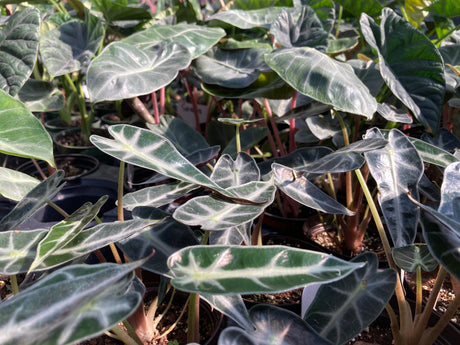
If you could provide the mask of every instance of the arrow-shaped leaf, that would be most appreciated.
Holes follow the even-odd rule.
[[[14,208],[14,209],[0,220],[0,231],[4,231],[13,229],[20,224],[35,212],[48,201],[52,199],[64,185],[59,186],[59,185],[64,177],[64,171],[58,169],[58,171],[32,189]]]
[[[378,199],[387,225],[395,247],[400,247],[412,243],[415,239],[419,217],[419,211],[411,201],[408,196],[409,191],[414,198],[418,200],[419,196],[418,189],[418,184],[422,177],[424,168],[423,163],[417,151],[406,136],[398,130],[394,129],[389,133],[387,146],[381,149],[367,152],[364,154],[371,173],[373,177],[376,181],[379,189]],[[376,129],[372,129],[366,134],[366,138],[383,138],[382,134]]]
[[[173,275],[172,283],[176,288],[191,292],[223,294],[237,294],[279,292],[300,287],[313,282],[327,282],[336,280],[349,274],[358,268],[363,266],[363,263],[350,263],[323,253],[282,246],[193,246],[181,250],[172,255],[167,261]]]
[[[156,171],[161,174],[188,183],[203,186],[229,198],[241,198],[238,194],[226,190],[218,185],[193,165],[184,157],[178,151],[166,138],[159,136],[152,132],[138,127],[126,125],[116,125],[109,128],[109,132],[115,139],[110,139],[98,136],[92,136],[90,139],[94,145],[104,152],[122,161]]]
[[[140,292],[129,289],[135,276],[133,271],[141,262],[121,265],[115,264],[85,265],[75,265],[63,268],[51,274],[14,297],[0,304],[0,343],[7,345],[37,345],[41,344],[58,345],[73,344],[100,334],[114,326],[132,313],[141,301],[142,296]],[[16,327],[10,327],[13,321]]]
[[[43,262],[55,252],[61,248],[65,247],[69,242],[77,236],[90,221],[92,221],[108,198],[107,195],[99,199],[96,204],[86,203],[71,215],[64,220],[51,227],[51,228],[47,235],[38,245],[36,256],[30,267],[29,272],[33,271]]]
[[[275,185],[283,192],[293,199],[306,206],[326,213],[353,215],[354,213],[322,191],[306,178],[302,172],[275,163],[272,165],[275,176]]]

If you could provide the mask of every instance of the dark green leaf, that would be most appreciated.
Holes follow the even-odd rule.
[[[31,74],[37,57],[39,39],[40,17],[40,12],[35,7],[26,7],[14,13],[0,32],[0,88],[12,96],[16,95]]]

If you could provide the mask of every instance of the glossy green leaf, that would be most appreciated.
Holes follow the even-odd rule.
[[[147,20],[153,18],[150,12],[144,8],[137,2],[126,0],[91,0],[91,2],[95,7],[99,11],[102,13],[107,22],[111,23],[117,21],[140,20]]]
[[[276,163],[272,165],[275,178],[274,183],[279,189],[290,197],[303,205],[326,213],[337,214],[353,215],[354,213],[338,202],[329,196],[306,178],[303,173]]]
[[[379,103],[377,108],[377,112],[387,121],[403,123],[409,124],[413,122],[411,117],[404,111],[399,111],[393,107],[385,103]]]
[[[79,233],[58,249],[50,253],[36,269],[36,271],[47,270],[62,264],[81,257],[115,242],[123,240],[131,236],[135,236],[149,230],[151,226],[163,220],[162,219],[140,220],[132,220],[109,223],[103,223],[90,228],[85,229]],[[142,258],[142,259],[152,254],[151,252]]]
[[[248,222],[237,226],[225,229],[221,231],[214,231],[210,232],[209,237],[209,244],[216,245],[240,245],[244,243],[249,245],[251,242],[251,235],[254,222]]]
[[[363,266],[363,263],[351,263],[322,253],[282,246],[203,246],[199,245],[182,249],[171,256],[167,261],[173,275],[172,286],[182,290],[192,292],[222,294],[271,293],[284,291],[300,287],[310,283],[334,281],[349,274],[358,268]]]
[[[362,32],[368,44],[377,51],[379,58],[379,65],[382,76],[389,88],[398,99],[411,110],[417,120],[425,126],[429,131],[434,132],[438,131],[444,98],[445,88],[444,68],[442,58],[435,46],[428,38],[389,8],[385,8],[382,12],[382,19],[380,27],[367,14],[362,14],[360,21]]]
[[[181,154],[187,155],[205,148],[209,148],[209,144],[203,136],[193,128],[188,125],[185,121],[175,116],[163,114],[160,118],[160,124],[146,124],[149,129],[158,135],[163,136],[171,141]]]
[[[90,139],[94,145],[104,152],[116,158],[131,164],[153,170],[163,175],[193,184],[202,186],[210,189],[230,198],[240,198],[237,194],[231,192],[224,189],[219,186],[182,156],[172,144],[165,138],[157,135],[150,131],[138,127],[127,125],[116,125],[109,127],[109,132],[115,139],[111,139],[93,135]]]
[[[408,196],[409,191],[414,199],[419,199],[418,184],[423,174],[424,166],[422,161],[417,151],[405,135],[398,130],[394,129],[389,132],[387,147],[380,149],[368,152],[364,154],[371,173],[377,184],[379,190],[378,199],[387,226],[395,247],[401,247],[412,243],[415,239],[419,217],[419,211],[411,201]],[[366,138],[383,138],[382,134],[376,129],[367,132]]]
[[[276,189],[270,182],[260,182],[257,184],[251,184],[243,185],[239,188],[239,192],[243,198],[253,200],[257,199],[266,200],[266,203],[256,204],[247,204],[228,201],[214,196],[206,196],[196,197],[188,201],[176,209],[173,215],[174,219],[188,225],[199,225],[205,230],[223,230],[250,222],[264,212],[264,209],[274,201]]]
[[[36,255],[36,248],[39,242],[46,236],[48,229],[37,229],[35,230],[30,230],[24,231],[16,230],[0,232],[0,274],[11,275],[27,272]]]
[[[442,266],[454,277],[458,280],[460,279],[460,267],[458,263],[460,260],[460,223],[451,217],[445,215],[428,206],[418,203],[416,204],[423,209],[421,221],[423,232],[423,236],[431,253]]]
[[[191,63],[191,56],[189,52],[184,46],[176,44],[161,44],[144,50],[132,45],[121,42],[112,42],[91,62],[87,72],[87,83],[89,95],[92,102],[107,100],[118,100],[135,97],[153,92],[170,83],[177,75],[179,71],[186,68]]]
[[[221,38],[225,36],[225,31],[220,28],[214,28],[202,26],[194,24],[180,23],[175,25],[154,25],[145,30],[132,34],[122,41],[124,42],[133,45],[142,50],[150,49],[161,43],[176,43],[182,45],[188,49],[193,59],[194,59],[203,54],[216,44],[218,43]]]
[[[19,91],[18,96],[20,101],[24,103],[29,110],[33,112],[41,112],[61,109],[64,105],[64,98],[62,92],[50,82],[32,79],[29,79]]]
[[[291,48],[281,49],[269,54],[265,55],[265,62],[284,80],[291,86],[298,91],[318,101],[332,106],[339,110],[372,118],[377,108],[377,103],[375,99],[369,92],[367,88],[356,75],[353,70],[348,64],[337,61],[320,52],[315,49],[308,47],[301,48]]]
[[[378,256],[372,251],[353,258],[352,263],[366,262],[365,266],[354,271],[349,275],[337,281],[321,285],[312,303],[304,316],[304,320],[323,337],[328,339],[335,344],[343,344],[362,331],[372,323],[379,316],[394,293],[396,282],[396,272],[392,269],[378,270]]]
[[[227,98],[238,98],[249,99],[261,97],[272,99],[289,99],[292,95],[292,88],[288,85],[274,72],[269,72],[265,73],[262,73],[257,80],[246,88],[239,89],[235,89],[209,84],[202,84],[203,90],[212,95]]]
[[[37,179],[24,173],[14,170],[6,168],[0,167],[0,194],[7,198],[17,201],[21,200],[23,197],[41,182]]]
[[[424,162],[436,165],[445,168],[450,164],[460,161],[454,155],[434,145],[420,139],[412,137],[407,137],[417,150],[420,156]],[[380,130],[386,139],[388,136],[389,130]]]
[[[421,267],[422,270],[426,272],[430,272],[438,267],[438,263],[434,257],[431,254],[426,244],[413,244],[403,247],[393,248],[392,253],[393,258],[397,266],[402,269],[408,272],[416,272],[418,267]]]
[[[457,3],[456,0],[437,0],[439,1],[435,1],[426,9],[432,14],[437,14],[442,16],[451,18],[455,17],[460,16],[460,8]]]
[[[378,66],[379,65],[372,61],[365,61],[356,59],[352,59],[347,61],[348,64],[352,66],[355,73],[368,88],[371,94],[375,97],[377,97],[381,90],[383,85],[384,85],[384,81],[380,73]]]
[[[275,45],[289,48],[294,47],[313,47],[325,53],[328,45],[328,32],[323,27],[321,22],[312,8],[308,6],[302,6],[298,11],[298,13],[288,12],[282,12],[270,27],[270,32],[274,37]]]
[[[167,263],[168,257],[177,251],[188,246],[194,246],[199,244],[198,240],[191,229],[186,225],[176,221],[167,213],[161,210],[150,207],[139,207],[133,210],[133,215],[134,219],[147,221],[150,219],[163,219],[162,221],[155,224],[146,231],[134,236],[118,241],[117,245],[130,260],[139,260],[149,256],[153,253],[155,254],[141,266],[149,271],[171,277]]]
[[[215,165],[210,178],[223,188],[227,188],[240,185],[254,181],[260,181],[260,172],[256,162],[252,157],[243,152],[238,154],[238,155],[234,161],[229,155],[222,155]]]
[[[221,21],[228,24],[232,25],[241,29],[248,29],[260,27],[269,28],[279,15],[284,11],[289,10],[288,8],[280,7],[270,7],[262,8],[250,10],[242,10],[234,9],[225,11],[221,11],[209,17],[207,21],[216,20]]]
[[[34,158],[43,160],[54,166],[53,149],[52,139],[41,123],[26,107],[23,103],[13,98],[0,89],[0,152],[11,155],[29,158]]]
[[[254,48],[234,50],[225,50],[217,48],[197,58],[194,64],[196,73],[204,83],[218,85],[229,88],[243,88],[247,87],[257,80],[261,72],[269,70],[264,61],[264,54],[269,52],[269,49],[258,48]]]
[[[441,188],[441,199],[440,204],[437,211],[460,222],[460,162],[458,162],[448,165],[444,171],[444,179]]]
[[[335,2],[341,5],[347,11],[351,13],[358,18],[363,12],[368,14],[372,16],[376,15],[380,13],[382,9],[381,3],[377,0],[358,1],[350,0],[335,0]]]
[[[134,312],[141,300],[142,296],[140,292],[129,289],[135,276],[133,270],[140,265],[136,263],[121,265],[108,263],[97,265],[75,265],[63,268],[54,272],[12,298],[0,304],[0,343],[7,345],[37,345],[41,344],[56,345],[74,344],[98,335],[111,328]],[[12,322],[17,326],[11,327]]]
[[[384,139],[373,139],[365,139],[357,141],[347,146],[341,148],[317,160],[302,167],[297,167],[298,170],[302,170],[311,173],[317,173],[321,174],[328,173],[333,173],[350,171],[358,169],[366,162],[362,155],[363,153],[384,147],[388,142]]]
[[[88,14],[87,21],[83,22],[76,20],[69,21],[52,30],[48,31],[40,37],[40,54],[49,74],[54,77],[86,69],[97,50],[103,37],[104,33],[103,24],[98,18]]]
[[[0,32],[0,89],[11,95],[15,96],[31,74],[37,57],[39,38],[40,16],[39,10],[33,7],[27,7],[22,9],[18,9],[8,20]]]
[[[271,172],[271,167],[273,163],[277,163],[293,169],[298,170],[302,167],[312,163],[333,152],[333,150],[327,147],[323,146],[316,146],[314,147],[304,147],[298,148],[294,151],[284,156],[270,159],[260,163],[258,165],[262,175],[266,175],[267,173]]]
[[[5,231],[13,229],[29,217],[48,201],[52,199],[64,185],[59,185],[64,177],[64,171],[58,169],[58,171],[32,189],[21,201],[19,201],[12,211],[3,217],[0,221],[0,231]]]
[[[329,55],[336,56],[340,54],[342,54],[352,50],[354,48],[356,48],[359,43],[358,37],[342,37],[344,38],[332,39],[328,41],[327,52]]]
[[[332,345],[332,343],[319,335],[305,322],[297,315],[293,312],[286,309],[271,305],[260,304],[251,308],[249,312],[250,318],[255,329],[249,330],[245,330],[232,326],[224,329],[219,338],[219,345],[251,345],[274,344],[292,345],[301,344]]]
[[[99,212],[101,208],[108,198],[108,196],[103,196],[94,205],[88,202],[83,205],[76,211],[64,220],[52,226],[45,238],[40,242],[37,248],[36,256],[29,269],[29,272],[33,271],[42,263],[55,252],[64,247],[76,237],[90,221],[92,221]]]
[[[168,204],[190,192],[198,188],[197,186],[184,182],[172,182],[174,183],[162,184],[150,187],[146,187],[131,193],[126,193],[123,197],[123,208],[131,212],[136,207],[144,206],[159,207]]]

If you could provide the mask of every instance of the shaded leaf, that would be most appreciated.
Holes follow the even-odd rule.
[[[380,27],[367,14],[362,14],[360,21],[362,32],[368,44],[378,51],[380,72],[387,85],[396,97],[411,110],[417,120],[433,133],[438,130],[444,98],[445,88],[444,69],[442,57],[432,42],[423,34],[389,8],[385,8],[382,12],[382,19]]]
[[[40,54],[45,65],[51,76],[59,76],[81,70],[86,68],[95,54],[103,38],[104,32],[102,23],[97,17],[87,14],[85,23],[78,20],[74,20],[67,22],[52,30],[48,31],[40,37]]]
[[[187,226],[172,219],[169,214],[159,209],[148,207],[139,207],[133,210],[133,217],[138,220],[158,219],[163,218],[163,220],[151,227],[146,231],[118,242],[117,245],[129,259],[134,261],[150,256],[154,251],[154,256],[141,266],[145,269],[160,274],[171,276],[166,262],[169,256],[181,249],[188,246],[194,246],[199,244],[199,242],[191,229]]]
[[[0,231],[5,231],[13,229],[16,227],[29,217],[48,201],[52,199],[64,185],[59,185],[62,181],[64,177],[64,171],[58,169],[58,171],[32,189],[21,201],[19,201],[12,211],[3,217],[0,221]]]
[[[123,265],[113,264],[87,265],[75,265],[64,268],[52,273],[16,296],[0,304],[0,343],[7,345],[37,345],[42,344],[57,345],[72,344],[101,334],[123,320],[133,312],[140,302],[142,297],[140,292],[132,291],[128,289],[135,275],[133,271],[141,263],[132,263]],[[18,327],[10,327],[12,321]]]
[[[64,105],[64,98],[62,92],[50,82],[32,79],[29,79],[19,91],[18,94],[19,100],[24,103],[29,110],[33,112],[38,112],[56,110],[61,109]]]
[[[332,198],[322,191],[306,178],[302,172],[275,163],[272,165],[275,177],[274,183],[280,190],[290,197],[303,205],[326,213],[337,214],[353,215],[354,213]]]
[[[39,10],[33,7],[27,7],[15,12],[9,19],[0,32],[0,88],[7,93],[13,96],[16,95],[31,74],[37,57],[39,38],[40,16]]]
[[[313,47],[322,52],[326,52],[328,44],[328,32],[324,29],[322,24],[315,12],[310,6],[303,6],[296,11],[299,13],[287,12],[282,12],[277,18],[270,28],[270,33],[274,36],[275,44],[285,47]]]
[[[228,88],[245,88],[255,82],[261,73],[269,70],[264,61],[264,54],[270,50],[261,48],[254,48],[234,50],[225,50],[217,48],[210,51],[205,55],[202,55],[196,59],[194,64],[196,73],[204,83],[219,85]]]
[[[396,282],[396,272],[391,269],[378,270],[378,256],[372,251],[358,256],[351,260],[355,263],[362,262],[368,263],[363,267],[355,270],[349,275],[337,281],[321,285],[312,303],[303,319],[322,336],[335,344],[343,344],[362,331],[372,323],[379,316],[394,293]]]
[[[430,272],[438,267],[438,263],[434,257],[431,254],[426,244],[412,244],[404,247],[393,248],[392,255],[397,266],[402,269],[408,272],[416,272],[418,267],[421,267],[422,270],[426,272]]]
[[[306,323],[301,318],[291,311],[276,306],[260,304],[251,308],[249,312],[250,317],[255,329],[250,331],[241,329],[236,327],[227,327],[221,334],[219,338],[219,345],[248,345],[277,344],[293,345],[298,344],[306,344],[331,345],[332,343],[320,336]]]

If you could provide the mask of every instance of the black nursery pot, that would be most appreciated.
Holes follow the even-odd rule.
[[[101,209],[98,215],[104,221],[104,214],[116,207],[117,193],[117,183],[108,180],[83,178],[69,182],[61,190],[51,201],[70,214],[74,212],[86,202],[96,203],[102,196],[107,195],[108,199]],[[21,229],[29,229],[46,228],[58,222],[63,220],[63,216],[60,214],[49,205],[45,205],[38,210],[35,214],[20,226]]]
[[[81,154],[59,154],[54,156],[57,169],[63,169],[65,172],[65,181],[70,181],[75,180],[92,173],[98,169],[100,164],[98,159],[92,156]],[[40,179],[41,177],[36,167],[33,162],[30,160],[18,167],[17,170]],[[43,161],[38,161],[37,163],[42,171],[46,174],[47,172],[47,163]]]

